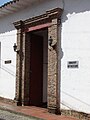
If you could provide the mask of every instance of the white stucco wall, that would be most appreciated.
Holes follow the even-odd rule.
[[[66,106],[74,110],[90,113],[90,92],[89,94],[90,88],[90,7],[89,9],[90,1],[88,0],[64,0],[64,12],[62,18],[62,26],[61,41],[61,45],[63,53],[63,57],[61,61],[61,100],[62,98],[61,102],[66,105],[61,107],[63,108]],[[67,62],[70,61],[79,61],[79,68],[67,68]]]
[[[16,55],[14,51],[13,50],[13,45],[16,41],[16,31],[10,31],[12,32],[7,32],[0,34],[1,50],[0,65],[1,63],[0,68],[0,96],[2,97],[14,99],[15,93],[15,81],[16,65]],[[9,61],[7,60],[11,60],[11,63],[9,64],[5,64],[5,61]]]
[[[61,107],[64,109],[68,108],[79,111],[90,113],[90,93],[89,95],[90,87],[90,39],[89,41],[90,35],[90,0],[47,0],[45,1],[40,3],[36,3],[35,5],[30,6],[30,8],[25,8],[27,9],[17,12],[19,13],[12,14],[8,16],[1,19],[0,20],[0,32],[1,52],[1,67],[4,67],[7,71],[0,69],[0,96],[13,99],[15,96],[15,71],[16,59],[16,55],[13,50],[13,45],[15,41],[16,43],[16,31],[12,23],[19,20],[24,20],[31,17],[39,15],[45,13],[46,10],[52,9],[58,7],[63,8],[64,10],[61,20],[61,47],[63,54],[61,61],[61,89],[61,104],[63,104]],[[79,68],[75,69],[73,69],[67,68],[67,62],[70,61],[79,61]],[[12,60],[12,63],[8,65],[4,64],[4,60]]]

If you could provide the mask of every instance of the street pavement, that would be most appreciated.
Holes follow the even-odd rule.
[[[19,114],[12,113],[7,111],[0,110],[0,120],[37,120],[36,118],[32,118],[32,117],[30,118],[30,117],[26,117],[27,116],[19,115]],[[40,120],[38,119],[38,120]]]
[[[54,115],[56,114],[49,113],[47,108],[42,108],[34,106],[17,106],[14,104],[7,102],[7,103],[3,101],[0,101],[0,118],[1,118],[0,120],[80,120],[78,119],[74,117],[62,115]],[[81,120],[83,119],[79,119]],[[86,120],[88,120],[87,118]],[[3,110],[5,111],[2,111]]]

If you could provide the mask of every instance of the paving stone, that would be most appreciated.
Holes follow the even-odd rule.
[[[0,110],[0,120],[36,120],[36,119],[28,117],[27,117],[20,115],[12,113],[11,113],[7,111]]]

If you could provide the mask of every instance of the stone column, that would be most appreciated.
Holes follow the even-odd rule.
[[[30,94],[29,96],[30,92],[30,34],[28,33],[23,33],[23,45],[22,43],[23,47],[23,51],[22,49],[23,53],[23,54],[22,69],[22,105],[29,105],[30,99]]]
[[[17,28],[17,25],[14,24],[17,29],[17,49],[16,62],[17,63],[16,66],[16,91],[15,96],[16,104],[18,105],[22,105],[22,101],[21,103],[22,97],[21,95],[22,91],[22,87],[21,89],[22,83],[22,25],[23,27],[22,23],[23,25],[22,21],[19,21],[18,26]]]
[[[57,19],[53,19],[52,21],[52,25],[49,27],[48,28],[48,40],[50,37],[51,36],[53,40],[51,47],[49,45],[48,48],[48,106],[49,112],[58,113],[60,113],[60,102],[58,101],[59,99],[57,98],[61,96],[57,93],[59,93],[58,85],[59,81],[58,76],[58,51],[57,53],[58,49],[57,45],[58,41],[58,26],[59,28],[58,24],[58,20]]]
[[[23,106],[24,104],[24,91],[25,77],[25,59],[26,53],[25,55],[26,47],[25,45],[26,41],[25,43],[26,38],[26,34],[27,33],[23,32],[22,37],[22,69],[21,73],[22,71],[22,76],[20,77],[22,77],[21,81],[22,79],[21,84],[22,84],[21,89],[22,91],[21,96],[21,100]]]

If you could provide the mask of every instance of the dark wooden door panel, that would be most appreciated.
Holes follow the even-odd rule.
[[[31,50],[30,55],[30,105],[41,106],[42,104],[43,88],[43,37],[37,35],[31,34],[30,41],[31,39],[31,45],[30,52]]]

